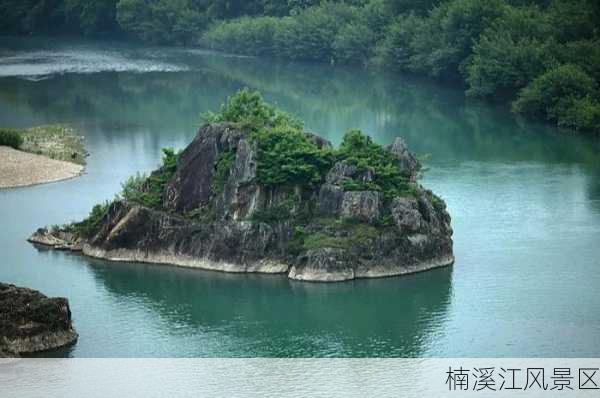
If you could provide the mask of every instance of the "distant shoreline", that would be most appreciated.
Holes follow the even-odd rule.
[[[24,187],[48,183],[61,181],[77,177],[83,174],[84,166],[69,162],[49,158],[45,156],[21,151],[5,146],[0,146],[0,189]]]

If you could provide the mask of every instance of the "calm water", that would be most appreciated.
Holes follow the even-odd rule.
[[[465,100],[458,89],[445,88],[408,78],[324,66],[276,64],[270,61],[219,55],[196,50],[130,47],[122,44],[4,38],[0,40],[0,125],[15,127],[57,122],[77,125],[91,154],[85,176],[71,181],[26,188],[0,191],[0,280],[39,289],[47,294],[69,297],[80,340],[74,347],[55,354],[79,357],[181,356],[236,357],[380,356],[393,357],[442,356],[600,357],[600,143],[516,119],[503,108]],[[309,128],[337,144],[348,128],[361,128],[382,144],[404,135],[413,151],[429,157],[424,183],[446,199],[454,222],[456,264],[451,268],[400,278],[358,281],[331,285],[297,283],[280,276],[234,275],[138,264],[115,264],[66,253],[36,249],[24,239],[39,226],[63,223],[84,217],[94,203],[114,197],[127,175],[156,168],[162,147],[184,147],[194,136],[203,111],[214,109],[230,94],[244,86],[262,91],[267,99],[303,118]]]

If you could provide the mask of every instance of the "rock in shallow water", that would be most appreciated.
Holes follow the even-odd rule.
[[[71,314],[67,298],[49,298],[37,291],[8,284],[0,283],[0,356],[10,357],[35,352],[51,350],[74,343],[79,338],[72,325]]]

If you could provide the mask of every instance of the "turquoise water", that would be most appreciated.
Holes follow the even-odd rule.
[[[279,64],[259,59],[227,56],[196,50],[137,47],[118,43],[63,40],[1,38],[0,43],[0,125],[17,127],[48,123],[70,123],[78,127],[91,154],[85,176],[70,181],[19,189],[0,190],[0,280],[39,289],[49,295],[68,296],[80,339],[75,346],[52,355],[82,357],[196,356],[217,357],[363,357],[477,356],[600,357],[600,142],[517,119],[502,107],[466,100],[460,90],[401,76],[390,76],[379,72],[314,65]],[[292,282],[281,276],[235,275],[139,264],[116,264],[33,247],[24,239],[39,226],[64,223],[84,217],[93,204],[113,197],[120,189],[120,182],[137,171],[150,171],[158,165],[162,147],[183,148],[195,135],[202,111],[215,110],[228,95],[245,86],[262,91],[266,98],[305,120],[308,128],[338,144],[347,128],[361,128],[381,143],[391,143],[396,136],[404,136],[412,150],[428,159],[424,184],[446,199],[453,220],[456,262],[453,267],[405,277],[327,285]]]

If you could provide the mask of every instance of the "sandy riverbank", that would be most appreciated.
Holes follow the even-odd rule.
[[[82,174],[84,167],[85,166],[69,162],[49,158],[45,156],[25,152],[17,150],[4,146],[0,146],[0,188],[7,188],[27,186],[58,181],[76,177]]]

